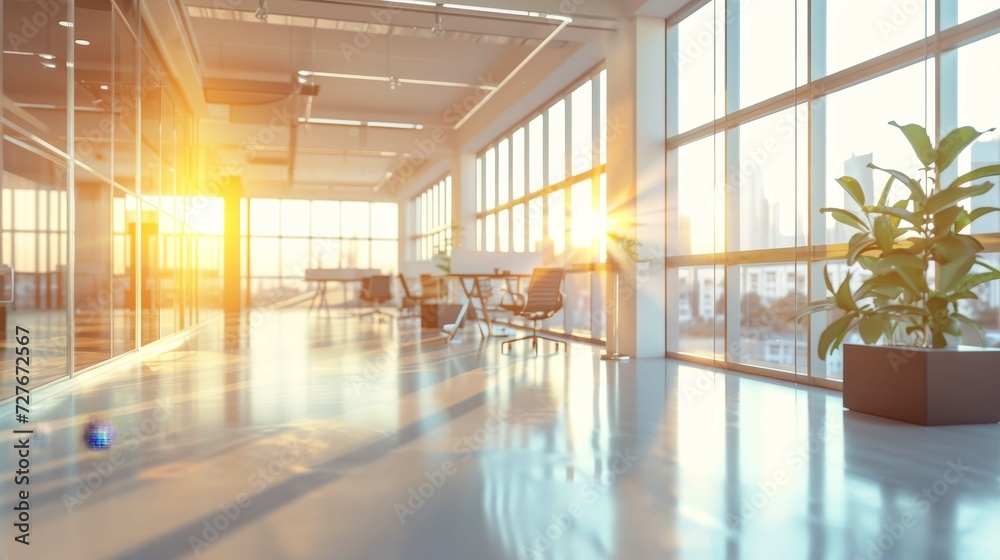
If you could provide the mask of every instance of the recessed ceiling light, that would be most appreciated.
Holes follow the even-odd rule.
[[[49,62],[44,62],[43,61],[42,66],[49,69],[54,69],[56,68],[56,64]]]
[[[109,90],[109,86],[107,85],[102,84],[100,87],[100,89],[105,91]]]
[[[50,54],[45,53],[37,55],[41,58],[45,60],[53,60],[57,57],[56,56],[51,54]]]
[[[75,42],[78,45],[84,46],[88,46],[91,44],[90,41],[82,39],[76,39]]]
[[[66,20],[62,21],[57,22],[59,25],[64,27],[69,28],[74,26],[73,22],[65,21]]]

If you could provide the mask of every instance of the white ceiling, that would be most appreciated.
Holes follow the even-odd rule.
[[[307,71],[494,86],[504,79],[556,29],[557,20],[395,4],[373,0],[267,0],[270,14],[266,23],[253,18],[259,0],[183,0],[211,116],[202,122],[202,144],[210,147],[218,170],[237,162],[242,171],[244,188],[252,196],[389,199],[399,192],[375,188],[405,163],[405,155],[432,138],[450,139],[436,144],[428,166],[452,153],[454,124],[488,92],[474,87],[404,84],[393,90],[387,82],[312,76],[307,79],[320,87],[318,95],[311,97],[293,93],[297,71]],[[463,4],[571,15],[573,19],[519,74],[527,80],[556,73],[568,61],[586,51],[591,66],[601,60],[599,46],[620,24],[620,2],[613,0],[473,0]],[[276,114],[367,121],[382,121],[421,124],[421,131],[311,124],[272,127]],[[483,106],[482,115],[499,114],[500,95]],[[256,157],[246,159],[246,143],[256,146]],[[445,31],[440,36],[432,32],[438,16]],[[580,74],[563,77],[563,88]],[[531,84],[511,84],[522,89]]]

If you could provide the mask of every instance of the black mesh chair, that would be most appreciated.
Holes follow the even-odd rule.
[[[501,353],[505,345],[509,348],[512,343],[523,340],[531,340],[533,349],[537,355],[538,347],[538,340],[548,340],[555,343],[557,351],[561,343],[566,352],[566,342],[538,335],[538,322],[553,316],[563,307],[564,298],[561,288],[565,273],[564,269],[544,268],[535,268],[532,273],[531,279],[525,294],[510,293],[510,301],[500,303],[500,307],[512,312],[516,315],[527,319],[532,322],[532,335],[501,342]]]
[[[361,301],[369,303],[373,305],[373,311],[361,315],[362,317],[369,316],[381,318],[384,317],[391,319],[394,317],[380,309],[381,304],[392,299],[391,286],[391,277],[386,275],[377,275],[362,279],[362,289],[360,295]]]

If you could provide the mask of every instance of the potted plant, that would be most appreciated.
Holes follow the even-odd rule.
[[[868,166],[889,175],[878,201],[868,201],[858,180],[847,175],[836,180],[861,209],[860,214],[843,208],[824,208],[820,211],[856,230],[848,245],[846,264],[858,267],[835,286],[825,266],[824,277],[830,297],[810,304],[799,313],[800,318],[817,311],[836,311],[841,315],[822,331],[817,350],[821,360],[840,346],[848,334],[856,330],[866,345],[844,345],[844,406],[852,410],[924,425],[1000,422],[1000,352],[985,349],[959,348],[948,340],[975,333],[979,345],[985,340],[980,325],[959,311],[959,302],[978,298],[973,288],[1000,278],[1000,271],[979,257],[984,245],[967,232],[971,222],[1000,209],[991,207],[965,208],[960,203],[988,192],[995,186],[984,178],[1000,174],[1000,165],[984,165],[948,181],[946,173],[961,152],[984,133],[967,126],[949,132],[935,148],[924,128],[913,123],[903,126],[890,122],[902,131],[918,158],[929,185],[896,170]],[[895,182],[903,184],[906,195],[891,201]],[[882,339],[887,345],[875,346]]]

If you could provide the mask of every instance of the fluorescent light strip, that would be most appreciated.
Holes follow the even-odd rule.
[[[518,16],[559,21],[559,25],[519,64],[494,88],[457,123],[453,128],[457,130],[482,108],[503,86],[510,82],[517,73],[525,66],[573,20],[566,16],[516,10],[447,3],[440,6],[448,9],[498,14],[503,15]],[[387,3],[399,3],[392,0],[381,0]]]
[[[382,122],[378,121],[365,121],[312,117],[308,118],[304,117],[299,117],[297,122],[305,124],[316,124],[342,126],[362,126],[382,128],[387,128],[411,130],[421,130],[425,127],[422,124],[408,123]]]
[[[391,0],[393,1],[390,3],[399,4],[415,5],[422,6],[435,7],[437,3],[420,0]]]
[[[368,75],[336,73],[317,71],[300,70],[296,73],[301,77],[319,77],[343,79],[348,79],[364,81],[390,82],[390,77]],[[496,89],[496,86],[481,84],[471,84],[441,81],[404,78],[397,78],[397,81],[402,84],[426,85],[433,86],[462,88],[465,89],[478,89],[489,91]]]
[[[521,70],[549,43],[554,39],[556,35],[572,22],[572,18],[563,16],[545,15],[544,18],[560,21],[559,25],[523,60],[492,90],[477,104],[467,113],[463,117],[452,129],[457,130],[462,126],[473,116],[503,87],[512,80],[517,73]]]

